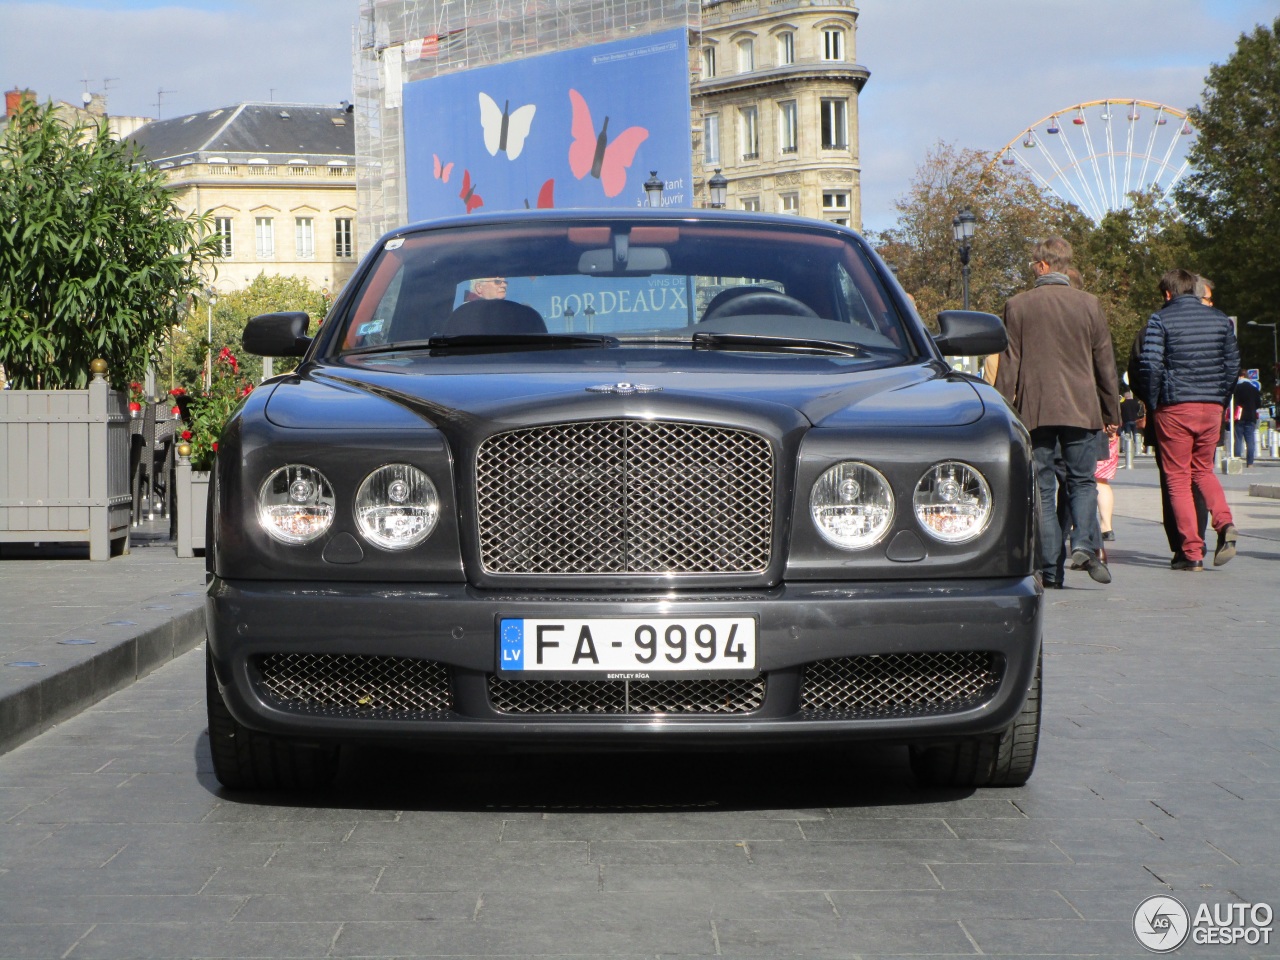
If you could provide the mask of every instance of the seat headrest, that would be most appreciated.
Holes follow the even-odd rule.
[[[544,334],[548,331],[541,315],[532,307],[517,302],[500,299],[479,299],[465,302],[455,309],[448,318],[441,333],[445,336],[452,336],[472,334]]]

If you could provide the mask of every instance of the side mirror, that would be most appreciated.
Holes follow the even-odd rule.
[[[242,341],[244,349],[251,354],[267,357],[300,357],[304,355],[312,340],[307,334],[311,319],[305,312],[286,312],[260,315],[249,320],[243,332]]]
[[[982,356],[1001,353],[1008,346],[1008,337],[1001,318],[985,312],[957,310],[949,310],[938,313],[937,318],[941,332],[932,338],[944,356]]]

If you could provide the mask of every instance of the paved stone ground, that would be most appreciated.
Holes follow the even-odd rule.
[[[1242,533],[1240,556],[1225,568],[1196,575],[1169,572],[1149,460],[1118,478],[1114,584],[1102,588],[1079,573],[1050,598],[1046,636],[1045,725],[1038,770],[1028,787],[1013,790],[919,791],[912,786],[902,750],[884,748],[764,757],[443,757],[368,749],[348,758],[336,789],[316,796],[247,798],[221,792],[211,776],[204,719],[202,652],[193,651],[0,759],[0,957],[248,957],[834,958],[910,956],[1147,957],[1130,930],[1133,911],[1146,896],[1167,892],[1189,906],[1265,901],[1280,909],[1280,713],[1277,709],[1280,545],[1280,501],[1246,497],[1248,484],[1280,479],[1280,466],[1268,462],[1254,475],[1225,478]],[[1276,942],[1264,947],[1183,946],[1176,956],[1280,956]]]

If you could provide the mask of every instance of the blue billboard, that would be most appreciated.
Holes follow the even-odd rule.
[[[645,204],[643,185],[655,169],[664,183],[663,206],[689,206],[692,194],[687,38],[683,28],[416,81],[404,86],[403,109],[408,216],[415,221],[465,213],[544,207],[638,206]]]

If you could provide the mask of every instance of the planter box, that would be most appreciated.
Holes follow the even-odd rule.
[[[0,390],[0,542],[88,542],[91,560],[103,560],[127,550],[131,508],[129,481],[130,433],[126,394],[111,391],[103,375],[97,373],[87,390]]]
[[[177,549],[177,557],[193,557],[196,550],[204,550],[206,545],[206,522],[211,471],[193,471],[187,457],[179,457],[176,467],[175,498]]]

